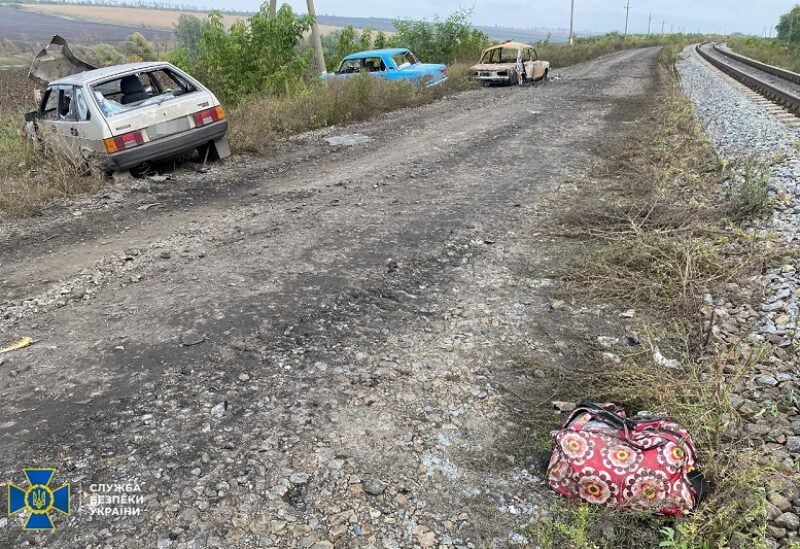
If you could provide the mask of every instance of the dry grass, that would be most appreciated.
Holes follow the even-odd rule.
[[[43,205],[54,200],[100,189],[105,183],[100,173],[89,173],[84,165],[70,161],[68,157],[56,152],[56,143],[38,144],[26,138],[23,131],[21,113],[4,113],[0,118],[0,222],[10,218],[37,214]]]
[[[408,82],[387,82],[364,75],[348,79],[333,80],[323,84],[312,84],[295,94],[284,98],[268,97],[255,98],[230,112],[231,124],[230,136],[233,147],[239,151],[262,152],[268,151],[276,139],[331,125],[343,125],[372,118],[378,115],[400,109],[428,104],[438,98],[474,87],[467,74],[465,67],[450,67],[448,82],[433,88],[420,88]]]
[[[621,513],[567,502],[532,523],[530,534],[542,548],[646,548],[660,546],[684,549],[728,547],[754,548],[767,547],[765,489],[774,472],[759,463],[759,454],[740,434],[739,416],[730,403],[731,391],[761,358],[762,349],[745,354],[736,348],[709,349],[700,311],[703,292],[721,295],[723,283],[756,274],[767,257],[757,242],[744,240],[728,215],[734,202],[719,198],[720,184],[731,176],[727,167],[715,155],[695,121],[690,104],[674,86],[655,101],[652,110],[626,138],[609,145],[600,154],[606,159],[578,187],[590,186],[601,201],[580,200],[585,190],[565,199],[571,208],[561,217],[559,231],[582,241],[585,251],[563,270],[564,295],[601,304],[616,303],[620,309],[634,308],[642,340],[613,362],[592,344],[569,370],[545,372],[544,381],[537,379],[535,393],[553,396],[548,400],[618,402],[634,413],[639,410],[664,411],[684,424],[693,435],[703,460],[702,468],[713,489],[694,516],[679,522],[638,514]],[[551,411],[540,403],[516,402],[515,409],[525,409],[527,423],[539,439],[527,442],[532,447],[549,447],[550,439],[541,435],[556,427]],[[679,360],[680,369],[666,368],[654,358],[656,347],[663,355]],[[522,360],[520,366],[522,373],[541,366]]]
[[[750,58],[772,65],[796,72],[800,72],[800,45],[796,44],[787,44],[774,39],[767,39],[756,37],[736,37],[728,40],[727,43],[735,52]]]
[[[732,173],[717,157],[694,120],[688,104],[676,91],[662,98],[663,105],[641,127],[663,129],[659,132],[649,131],[631,136],[621,145],[611,145],[617,151],[602,151],[610,160],[597,167],[583,185],[603,186],[607,200],[600,202],[579,202],[563,216],[562,223],[569,234],[587,239],[586,254],[566,273],[567,292],[596,299],[621,301],[633,307],[641,303],[671,315],[689,319],[697,309],[702,293],[757,270],[766,258],[754,248],[733,250],[739,234],[726,220],[732,210],[742,214],[757,210],[750,200],[729,193],[729,202],[717,203],[717,190]]]

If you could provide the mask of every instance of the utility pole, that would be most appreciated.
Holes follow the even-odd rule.
[[[793,27],[794,17],[790,17],[790,24],[789,33],[787,38],[787,42],[790,43],[791,43],[791,39],[793,34]]]
[[[319,29],[316,18],[316,14],[313,0],[307,0],[308,12],[310,19],[311,17],[312,24],[311,28],[312,40],[316,53],[316,60],[319,71],[323,74],[327,72],[326,69],[325,59],[320,36]]]
[[[273,19],[276,18],[277,10],[277,0],[270,0],[269,11],[269,17]]]
[[[624,38],[625,42],[627,40],[628,30],[628,25],[630,8],[631,8],[630,4],[630,0],[628,0],[628,1],[625,8],[626,10],[625,29],[624,34]]]
[[[661,31],[661,35],[664,36],[665,30],[665,21],[666,20],[662,19]]]
[[[575,0],[571,0],[570,26],[569,41],[570,46],[574,45],[574,18]]]
[[[652,14],[652,13],[652,11],[649,16],[648,23],[648,32],[647,30],[648,37],[651,33]]]

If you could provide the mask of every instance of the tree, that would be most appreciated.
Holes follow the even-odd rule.
[[[181,14],[175,24],[175,29],[178,47],[186,50],[191,59],[196,59],[197,55],[198,47],[204,29],[207,23],[193,15],[185,14]]]
[[[355,29],[351,25],[344,28],[339,34],[336,46],[335,54],[338,61],[349,55],[358,51],[358,46],[356,40],[356,36]]]
[[[142,34],[136,32],[129,36],[126,41],[122,44],[121,48],[129,62],[154,61],[158,58],[153,47]]]
[[[295,15],[290,6],[285,4],[279,9],[275,18],[269,17],[269,6],[266,2],[258,12],[247,20],[239,20],[226,31],[221,13],[217,10],[211,13],[198,42],[197,57],[194,71],[226,102],[236,103],[252,93],[265,92],[280,95],[287,93],[300,82],[310,61],[309,52],[301,52],[298,45],[303,35],[310,27],[309,17]]]
[[[382,31],[377,34],[375,39],[374,46],[377,49],[384,49],[389,47],[390,42],[386,34]]]
[[[780,21],[776,28],[778,33],[778,40],[793,43],[800,42],[800,5],[796,5],[791,11],[781,16]]]
[[[396,45],[410,48],[423,62],[448,63],[454,63],[460,61],[475,61],[489,42],[488,36],[484,33],[472,28],[470,22],[472,14],[471,10],[461,10],[452,14],[444,20],[436,19],[432,22],[426,21],[396,21],[395,25],[397,32],[391,41]]]
[[[362,32],[359,38],[359,43],[358,47],[360,51],[364,51],[372,49],[373,37],[373,30],[367,29]]]

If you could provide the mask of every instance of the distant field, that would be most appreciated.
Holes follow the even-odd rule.
[[[44,14],[62,16],[84,21],[91,21],[109,24],[164,30],[172,30],[180,15],[185,13],[202,18],[207,17],[207,13],[197,12],[184,12],[176,10],[160,10],[144,8],[135,8],[83,5],[57,5],[47,4],[37,5],[29,4],[25,6],[25,10]],[[319,25],[321,35],[330,34],[340,29],[340,27],[325,25]],[[229,27],[235,22],[244,17],[238,16],[224,15],[225,25]]]
[[[111,43],[123,41],[132,33],[138,31],[150,40],[163,41],[174,40],[174,34],[168,31],[148,29],[139,29],[128,26],[73,20],[20,9],[0,8],[0,40],[9,40],[15,42],[27,42],[41,45],[47,42],[55,34],[60,34],[72,43],[105,42]]]

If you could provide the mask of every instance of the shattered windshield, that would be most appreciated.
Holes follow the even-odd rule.
[[[195,87],[183,77],[166,68],[160,68],[155,70],[130,74],[96,84],[92,86],[93,94],[101,110],[105,116],[112,116],[150,105],[159,104],[179,96],[196,91]]]

